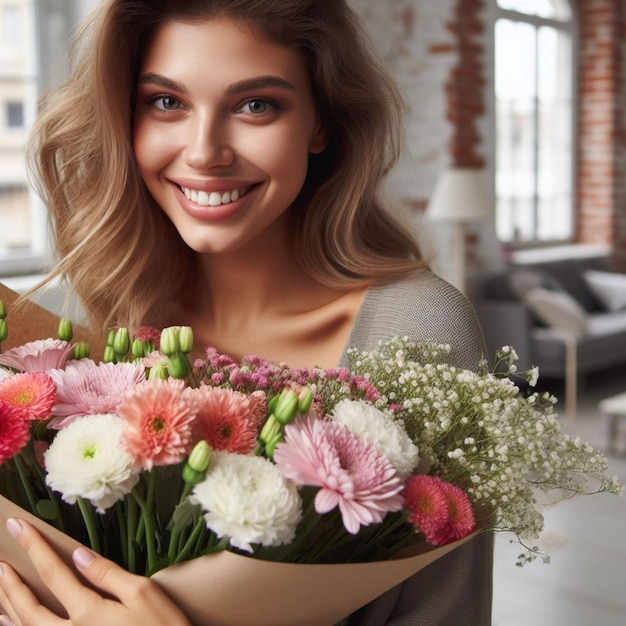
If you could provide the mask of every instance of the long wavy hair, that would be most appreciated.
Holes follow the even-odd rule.
[[[311,155],[305,186],[290,211],[295,255],[302,267],[320,282],[333,287],[363,284],[396,277],[425,264],[413,236],[385,210],[380,199],[382,180],[401,154],[403,98],[395,82],[376,57],[357,17],[343,0],[105,0],[78,33],[72,48],[68,81],[44,96],[29,147],[29,167],[34,184],[48,207],[58,260],[48,279],[62,275],[81,300],[95,327],[105,328],[118,324],[132,325],[159,320],[168,303],[182,297],[188,287],[195,256],[149,194],[139,174],[132,147],[135,91],[143,48],[160,24],[167,20],[193,21],[222,16],[241,18],[278,43],[297,49],[311,74],[314,98],[330,141],[323,154]]]

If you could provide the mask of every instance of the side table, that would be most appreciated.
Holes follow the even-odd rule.
[[[607,398],[600,401],[598,407],[600,413],[608,417],[609,422],[608,433],[608,451],[616,454],[617,450],[616,442],[619,435],[619,423],[620,419],[626,419],[626,391]]]

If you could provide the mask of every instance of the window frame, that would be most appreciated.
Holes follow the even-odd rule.
[[[496,23],[501,19],[526,23],[538,29],[542,26],[552,27],[568,34],[571,42],[571,155],[569,162],[570,177],[572,182],[570,211],[571,221],[571,235],[564,238],[538,239],[536,229],[533,238],[520,240],[514,239],[499,239],[497,227],[497,208],[494,213],[494,231],[498,242],[509,250],[527,249],[572,243],[576,240],[577,224],[577,199],[578,193],[576,180],[578,145],[577,129],[579,101],[578,82],[578,57],[576,53],[578,47],[579,33],[577,7],[571,0],[564,0],[570,6],[571,18],[567,20],[542,17],[500,7],[496,0],[491,5],[491,47],[492,51],[491,70],[492,81],[490,93],[492,116],[491,124],[493,165],[492,172],[494,203],[496,207],[498,199],[496,183],[498,138],[497,121],[497,101],[495,88],[496,36]],[[537,178],[535,169],[533,202],[535,215],[539,214],[538,207]],[[535,136],[533,157],[536,164],[539,151],[538,132]],[[537,98],[535,93],[535,131],[537,128]]]

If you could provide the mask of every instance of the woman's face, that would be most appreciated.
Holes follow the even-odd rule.
[[[153,197],[169,217],[186,243],[198,253],[233,253],[259,237],[272,238],[273,230],[301,190],[306,174],[309,153],[323,151],[326,137],[320,126],[306,66],[295,51],[259,35],[244,23],[221,17],[194,23],[167,21],[159,28],[145,49],[139,74],[134,125],[134,150],[141,175]]]

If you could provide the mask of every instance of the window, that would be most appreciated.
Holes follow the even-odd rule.
[[[567,0],[498,0],[495,30],[496,186],[496,229],[499,240],[507,242],[552,242],[572,239],[574,226],[573,209],[573,42],[574,30],[571,9]]]
[[[50,255],[46,209],[29,186],[25,164],[24,152],[30,125],[35,116],[39,92],[60,79],[64,68],[66,52],[73,28],[99,0],[83,0],[79,3],[66,0],[0,0],[0,281],[3,277],[41,271],[47,266]]]

